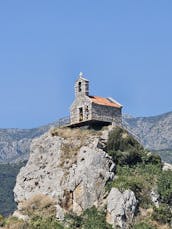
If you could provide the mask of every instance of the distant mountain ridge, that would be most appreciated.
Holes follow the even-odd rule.
[[[151,150],[163,150],[172,149],[172,112],[168,112],[157,116],[145,117],[137,117],[139,118],[128,117],[124,118],[125,123],[127,123],[130,130],[136,134],[139,138],[144,146],[145,147]]]
[[[47,131],[51,126],[52,125],[49,125],[38,128],[30,129],[0,129],[0,163],[3,163],[14,162],[18,160],[27,160],[29,155],[30,147],[30,146],[32,139],[38,137]]]
[[[156,116],[150,117],[141,117],[135,118],[128,115],[124,115],[123,119],[128,128],[137,136],[138,136],[144,146],[149,149],[157,151],[164,151],[168,149],[168,153],[172,159],[171,153],[169,153],[172,149],[172,111],[164,114]],[[0,163],[5,163],[18,161],[28,159],[30,148],[30,146],[32,139],[38,137],[46,132],[53,126],[57,125],[57,122],[56,122],[40,127],[32,129],[0,129]]]

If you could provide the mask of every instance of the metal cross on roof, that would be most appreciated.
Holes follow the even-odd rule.
[[[80,72],[79,75],[81,77],[83,77],[84,73],[83,75],[83,72]]]

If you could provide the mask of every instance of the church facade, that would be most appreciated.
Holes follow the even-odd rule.
[[[75,125],[79,124],[84,125],[84,123],[100,123],[117,125],[121,125],[122,123],[122,105],[113,99],[111,98],[105,98],[97,96],[91,96],[89,93],[89,80],[85,79],[82,73],[80,73],[79,78],[76,82],[75,85],[75,99],[71,106],[70,111],[70,123],[71,125]]]

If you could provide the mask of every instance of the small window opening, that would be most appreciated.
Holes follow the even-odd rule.
[[[83,108],[79,108],[79,121],[83,121]]]
[[[81,88],[82,84],[80,81],[78,84],[78,91],[81,92],[82,90],[82,86]]]
[[[85,109],[86,119],[90,118],[89,117],[89,107],[87,105]]]

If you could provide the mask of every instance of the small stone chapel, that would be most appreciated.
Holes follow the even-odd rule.
[[[80,73],[78,79],[75,84],[75,99],[71,106],[70,111],[70,125],[75,126],[79,126],[93,124],[108,125],[112,124],[113,125],[121,125],[122,123],[122,105],[115,100],[111,98],[105,98],[97,96],[91,96],[89,93],[89,82],[86,78],[85,80],[83,73]]]

